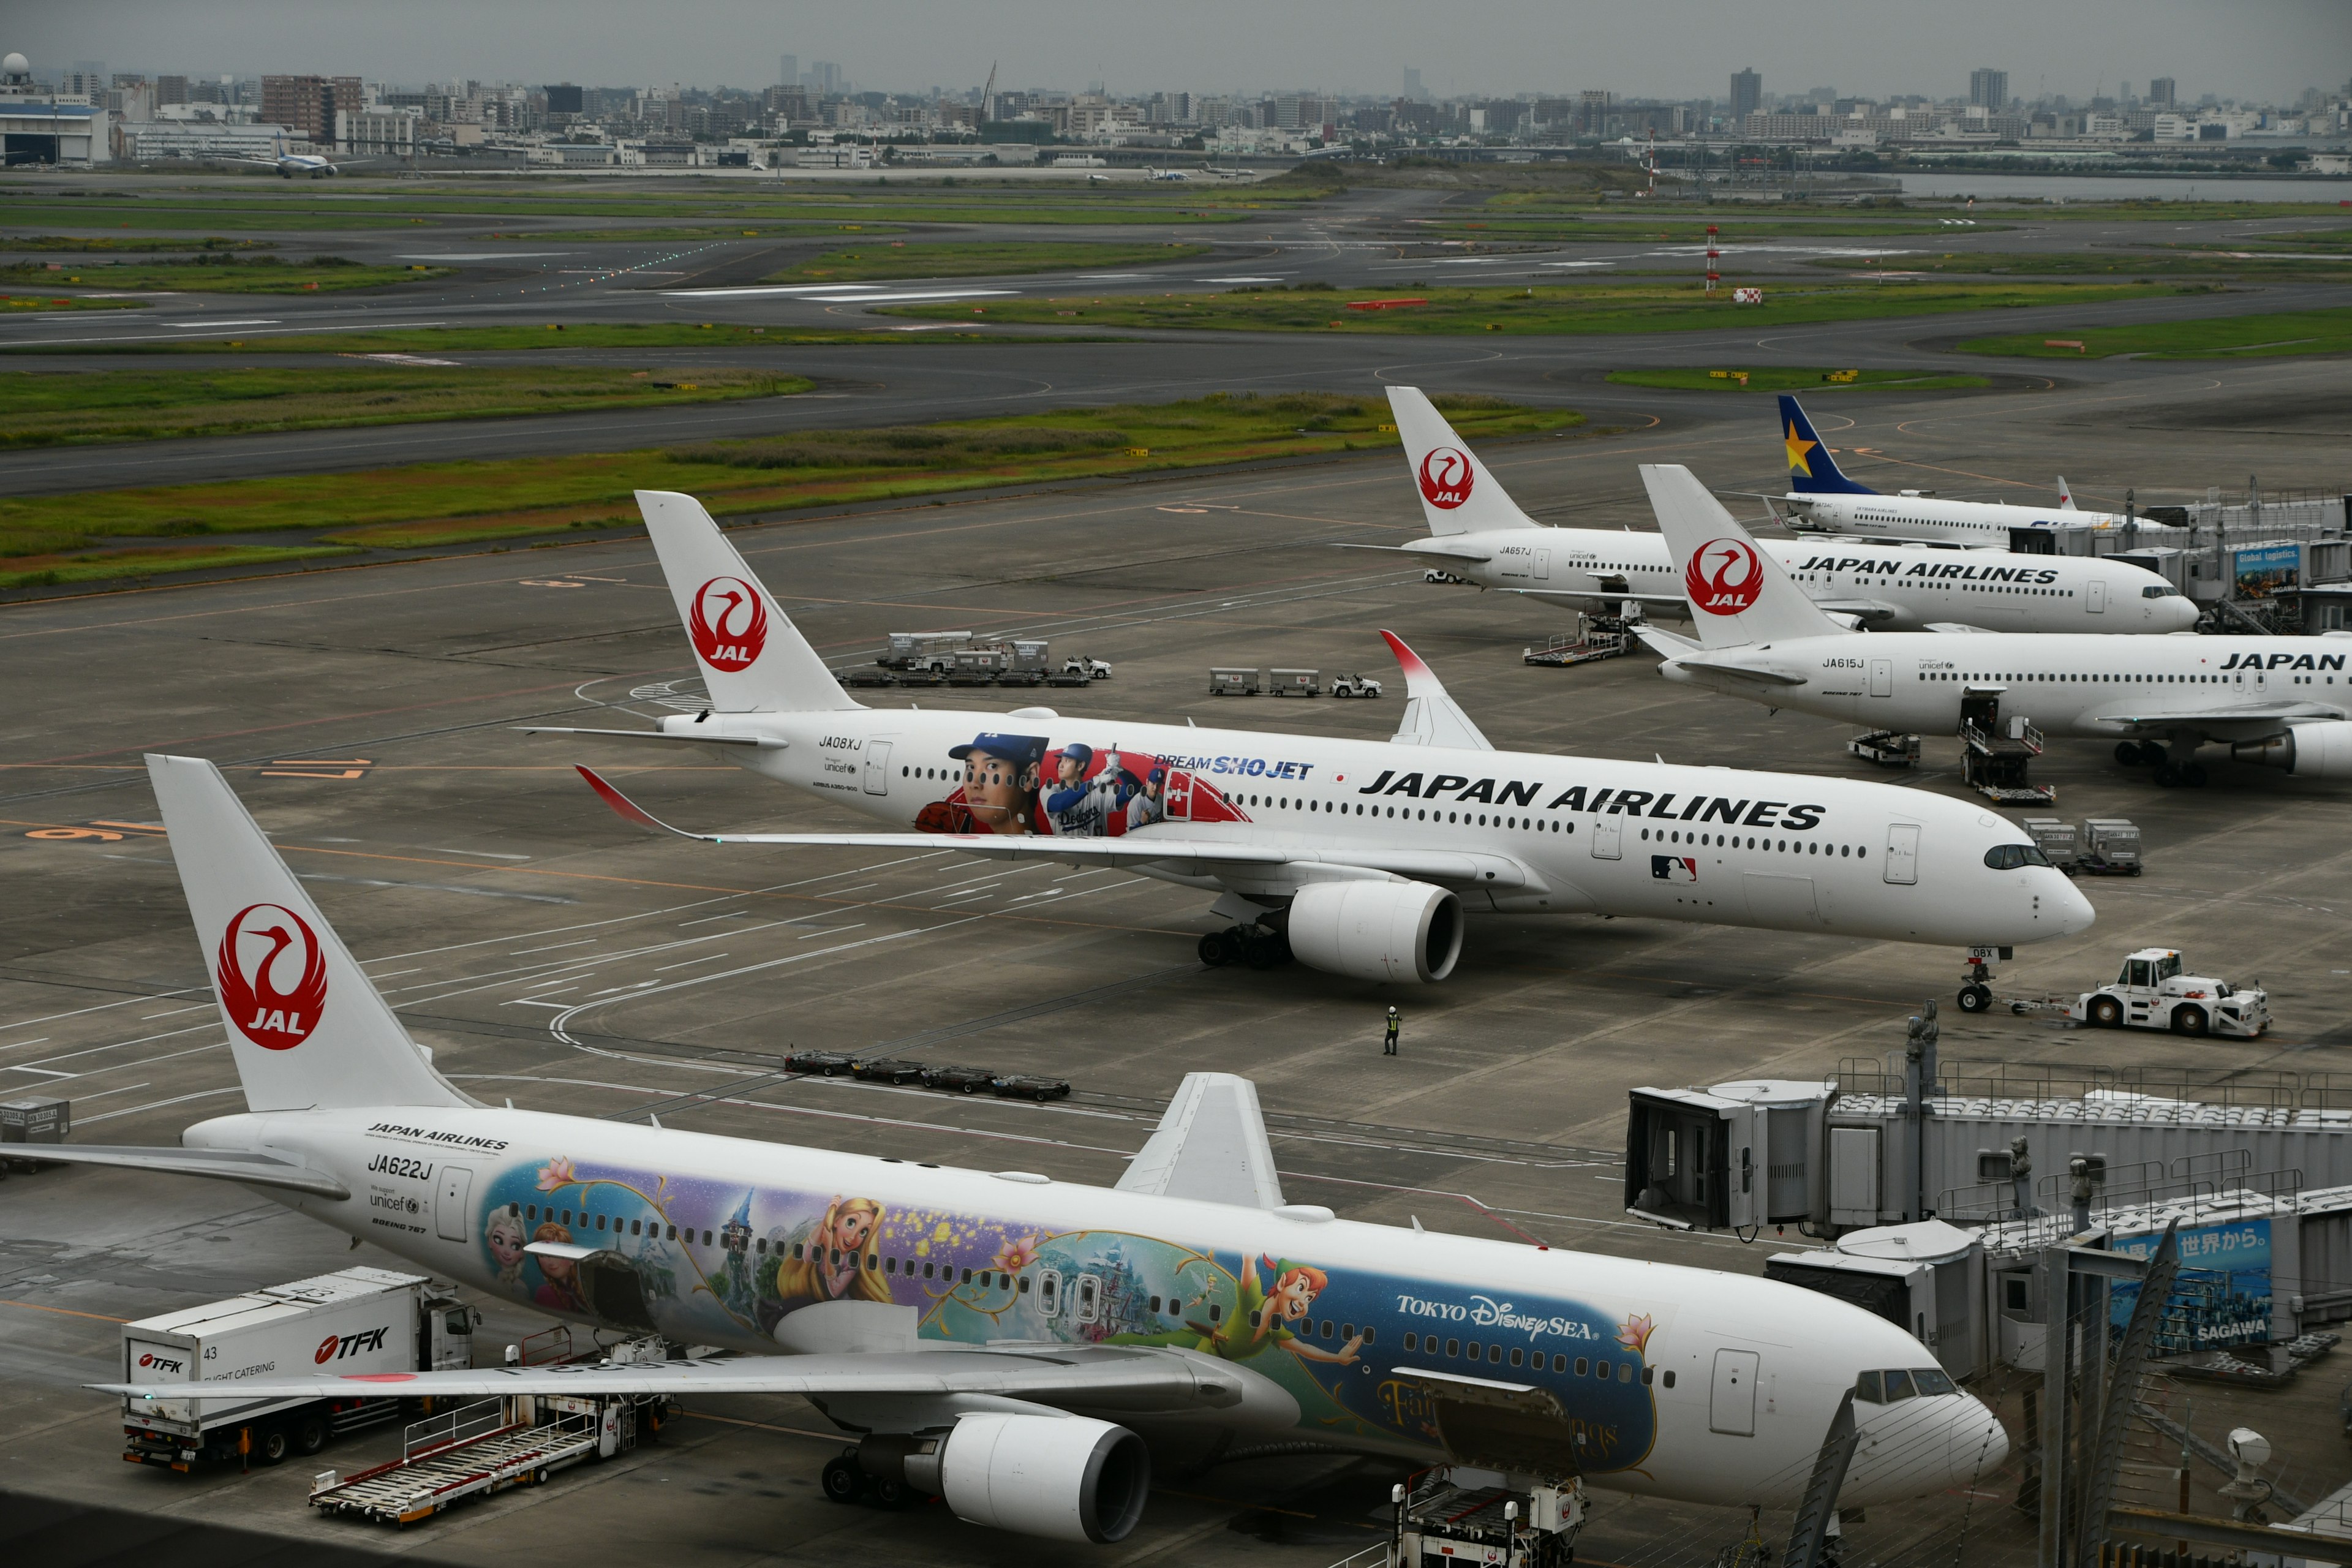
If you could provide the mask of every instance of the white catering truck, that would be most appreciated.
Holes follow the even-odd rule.
[[[477,1313],[424,1277],[356,1267],[124,1324],[122,1377],[125,1382],[224,1382],[331,1369],[337,1373],[374,1373],[468,1367]],[[249,1401],[124,1400],[125,1459],[187,1471],[197,1459],[246,1457],[268,1464],[319,1451],[333,1435],[390,1419],[400,1411],[398,1398],[349,1398]]]

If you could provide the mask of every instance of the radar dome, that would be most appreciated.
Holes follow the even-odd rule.
[[[11,77],[26,77],[30,75],[29,61],[26,56],[19,52],[11,52],[0,60],[0,73]]]

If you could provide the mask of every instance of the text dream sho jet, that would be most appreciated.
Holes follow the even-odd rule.
[[[1875,630],[1997,629],[2024,632],[2154,634],[2186,629],[2197,621],[2198,609],[2158,574],[2110,559],[1934,548],[1920,542],[1881,546],[1809,540],[1759,542],[1804,594],[1842,624]],[[1347,546],[1393,550],[1426,561],[1444,579],[1603,609],[1636,601],[1649,618],[1684,619],[1688,614],[1680,579],[1664,537],[1654,532],[1547,527],[1526,515],[1419,389],[1391,386],[1388,394],[1431,535],[1399,546]]]
[[[1666,659],[1661,673],[1764,705],[1900,731],[1958,733],[1964,721],[1992,733],[2005,718],[2023,718],[2047,733],[2114,740],[2118,761],[2156,765],[2158,783],[2203,784],[2205,769],[2186,755],[2203,743],[2228,743],[2235,759],[2282,768],[2298,777],[2352,779],[2352,635],[2337,632],[2311,637],[2181,635],[2137,640],[2062,635],[1853,633],[1829,620],[1685,467],[1643,466],[1642,474],[1693,605],[1697,641],[1643,627],[1642,638]]]
[[[710,696],[707,712],[665,716],[658,731],[545,730],[694,745],[886,824],[886,831],[685,835],[730,844],[958,850],[987,857],[1115,867],[1217,895],[1213,911],[1236,924],[1200,941],[1204,962],[1276,963],[1287,953],[1316,969],[1372,981],[1429,982],[1450,973],[1463,947],[1465,912],[1630,916],[1961,945],[2028,943],[2086,929],[2094,911],[2068,879],[2046,867],[2004,875],[1987,868],[1995,847],[2031,847],[2022,831],[1963,803],[1872,782],[1496,751],[1419,658],[1389,635],[1409,684],[1402,729],[1388,742],[1071,718],[1034,705],[1006,712],[866,709],[851,699],[695,500],[685,495],[640,491],[639,501]],[[605,802],[639,825],[675,833],[585,768]]]
[[[1585,1484],[1693,1503],[1795,1508],[1842,1400],[1852,1393],[1862,1441],[1840,1499],[1850,1509],[1970,1485],[2006,1457],[2003,1428],[1910,1334],[1871,1311],[1787,1284],[1738,1275],[1345,1220],[1284,1197],[1252,1084],[1229,1075],[1193,1074],[1115,1188],[478,1104],[436,1071],[209,762],[153,756],[147,762],[249,1110],[188,1127],[180,1148],[49,1147],[46,1158],[230,1181],[475,1289],[584,1324],[737,1352],[730,1359],[337,1376],[326,1371],[227,1369],[194,1398],[800,1394],[856,1445],[823,1470],[829,1498],[940,1496],[961,1519],[1034,1537],[1110,1543],[1131,1533],[1147,1507],[1155,1448],[1192,1461],[1309,1447],[1420,1464],[1506,1465],[1575,1495]],[[188,1400],[190,1383],[103,1384],[133,1399]]]

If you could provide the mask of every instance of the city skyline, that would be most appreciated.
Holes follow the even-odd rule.
[[[984,12],[910,3],[793,16],[745,0],[706,0],[658,16],[613,0],[513,0],[494,9],[417,0],[395,13],[273,0],[90,0],[81,7],[17,15],[0,33],[0,49],[24,51],[50,78],[78,60],[103,59],[110,70],[205,76],[299,72],[414,83],[445,79],[763,88],[784,55],[830,62],[861,89],[902,93],[977,88],[996,62],[999,89],[1081,89],[1098,80],[1112,93],[1257,91],[1300,86],[1345,96],[1394,97],[1408,68],[1438,98],[1606,89],[1622,98],[1723,99],[1730,73],[1752,66],[1768,99],[1827,84],[1845,97],[1968,99],[1972,68],[2000,68],[2016,99],[2063,95],[2078,101],[2171,77],[2188,103],[2208,94],[2250,101],[2291,100],[2308,88],[2335,90],[2352,71],[2342,6],[2334,0],[2267,0],[2262,23],[2181,0],[2088,0],[2056,14],[2023,0],[1980,0],[1961,17],[1919,6],[1874,14],[1871,28],[1851,27],[1852,9],[1825,0],[1783,0],[1759,29],[1753,8],[1713,0],[1661,0],[1642,10],[1503,0],[1444,12],[1387,0],[1345,6],[1321,0],[1273,10],[1209,0],[1171,23],[1166,11],[1043,0],[1009,0]],[[1702,40],[1662,51],[1658,39]]]

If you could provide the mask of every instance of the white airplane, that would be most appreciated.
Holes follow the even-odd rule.
[[[1203,962],[1271,964],[1291,955],[1317,969],[1371,981],[1433,982],[1451,973],[1463,948],[1465,911],[1624,916],[1965,945],[2028,943],[2086,929],[2094,911],[2067,879],[2046,868],[2016,877],[1987,875],[1986,855],[2031,845],[2021,830],[1962,802],[1863,781],[1496,751],[1404,643],[1383,632],[1408,680],[1402,730],[1388,742],[1070,718],[1034,705],[1003,713],[865,708],[851,699],[691,496],[640,491],[637,498],[709,693],[709,711],[665,716],[657,731],[531,730],[695,746],[881,821],[879,832],[683,835],[719,843],[929,850],[1122,868],[1218,895],[1213,912],[1237,923],[1200,942]],[[589,770],[581,770],[612,808],[643,826],[675,833]]]
[[[1147,166],[1145,170],[1147,180],[1156,182],[1183,182],[1190,178],[1187,171],[1175,168],[1157,168]]]
[[[2108,559],[1933,548],[1922,543],[1874,548],[1828,547],[1809,540],[1759,542],[1826,614],[1850,626],[1898,631],[1997,629],[2025,632],[2161,633],[2189,628],[2199,617],[2195,605],[2154,572]],[[1432,561],[1433,578],[1594,606],[1638,603],[1646,616],[1686,618],[1688,604],[1665,541],[1659,533],[1548,527],[1527,516],[1419,389],[1396,386],[1388,395],[1432,537],[1398,546],[1351,545],[1348,548],[1391,549]]]
[[[248,1108],[188,1127],[178,1148],[54,1146],[45,1159],[233,1182],[471,1289],[603,1329],[737,1352],[733,1358],[337,1376],[331,1369],[236,1370],[194,1398],[791,1394],[807,1397],[856,1447],[824,1467],[825,1494],[840,1502],[939,1494],[961,1520],[1033,1537],[1112,1543],[1132,1531],[1147,1506],[1153,1446],[1191,1454],[1307,1444],[1410,1464],[1498,1462],[1555,1486],[1577,1512],[1585,1483],[1680,1502],[1795,1507],[1840,1402],[1851,1393],[1862,1439],[1840,1501],[1853,1509],[1961,1486],[2006,1458],[2004,1429],[1907,1331],[1872,1312],[1801,1288],[1747,1276],[1346,1220],[1285,1196],[1250,1080],[1193,1073],[1115,1187],[976,1170],[480,1104],[436,1072],[210,762],[151,755],[148,765]],[[92,1384],[132,1400],[185,1401],[190,1383]],[[1907,1398],[1889,1402],[1879,1373],[1904,1373]]]
[[[2014,549],[2025,541],[2071,531],[2124,531],[2136,521],[2124,514],[2078,510],[2063,475],[2058,479],[2059,503],[2053,508],[1946,500],[1906,490],[1889,495],[1874,490],[1845,477],[1793,395],[1778,395],[1786,462],[1791,477],[1790,492],[1775,498],[1788,508],[1784,524],[1793,530],[1884,539],[1919,540],[1968,548]],[[2137,533],[2145,542],[2156,543],[2181,531],[2137,519]]]
[[[228,162],[274,168],[280,176],[290,179],[299,176],[316,178],[334,176],[339,173],[338,165],[324,156],[314,154],[296,154],[287,152],[287,136],[282,132],[275,138],[276,154],[270,158],[235,158]]]
[[[2103,637],[1852,633],[1825,617],[1686,468],[1644,465],[1641,472],[1694,605],[1696,641],[1649,627],[1639,635],[1666,659],[1661,673],[1759,703],[1883,729],[1956,734],[1965,721],[1992,734],[2003,715],[2025,718],[2046,733],[2115,739],[2119,762],[2156,764],[2158,783],[2201,784],[2207,775],[2194,760],[2176,763],[2167,747],[2191,752],[2202,742],[2230,743],[2233,756],[2309,778],[2352,779],[2352,633],[2296,637],[2180,636],[2125,641]]]

